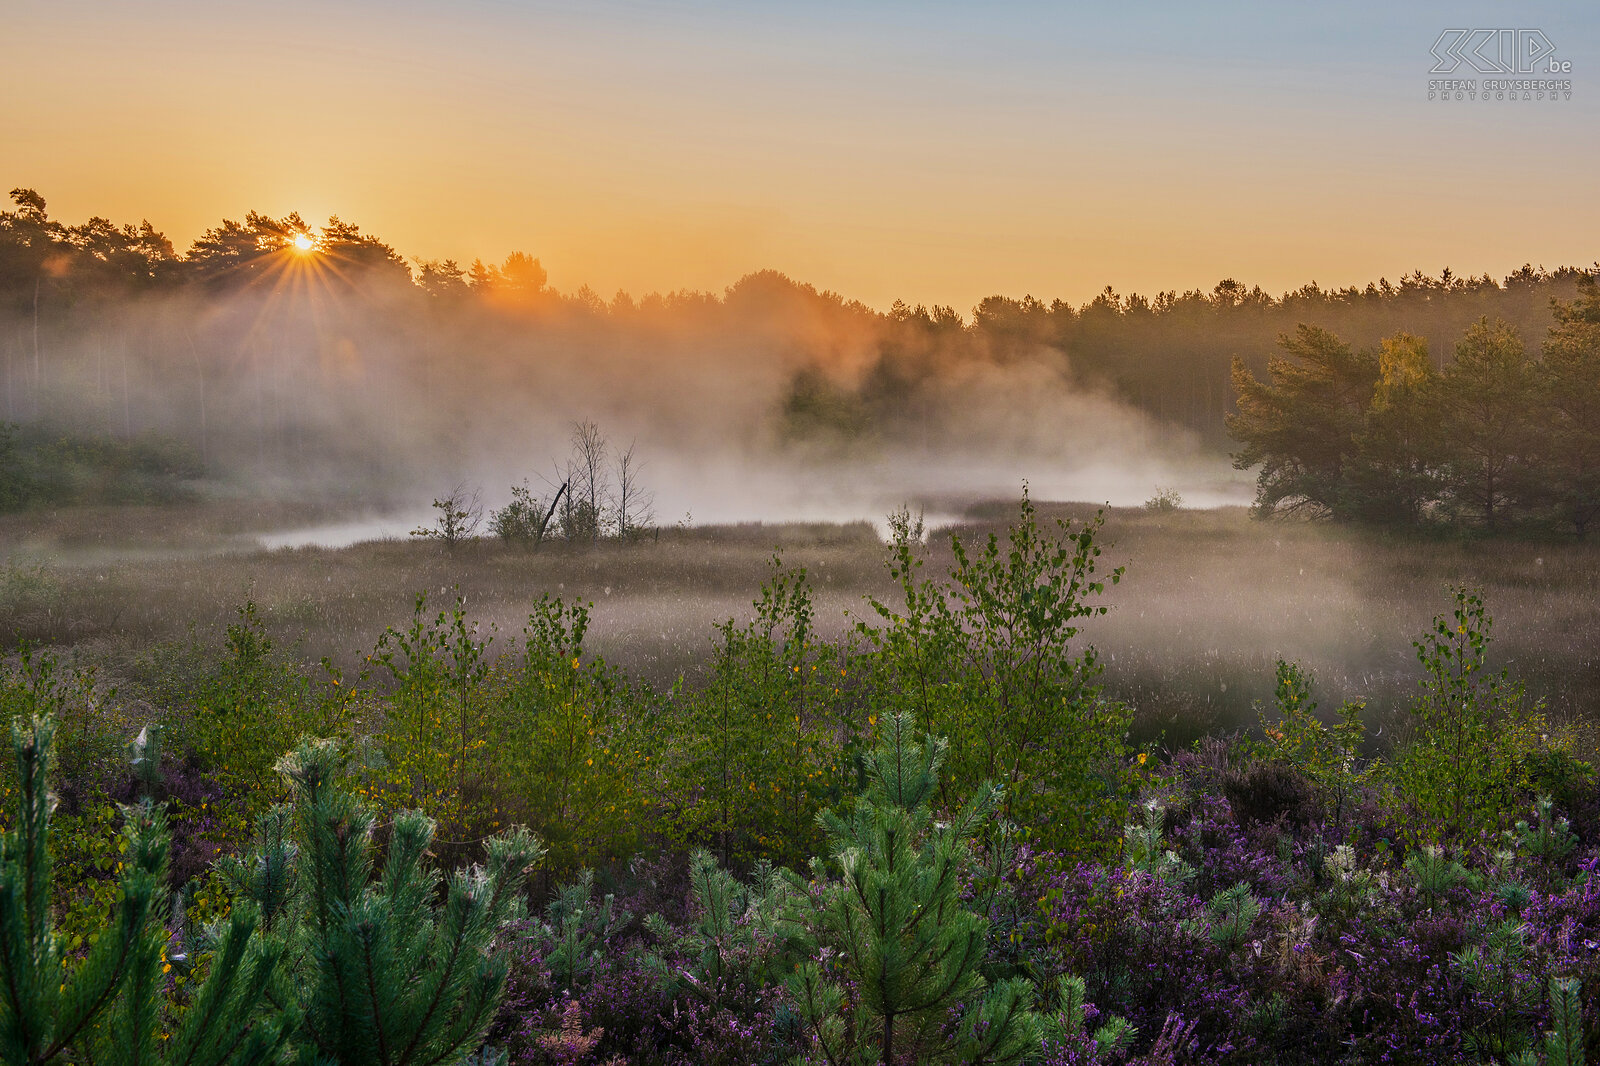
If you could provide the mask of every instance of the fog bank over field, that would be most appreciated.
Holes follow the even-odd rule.
[[[1025,479],[1041,497],[1137,505],[1162,487],[1199,506],[1248,501],[1247,478],[1230,470],[1224,416],[1232,406],[1231,361],[1261,373],[1281,334],[1311,322],[1363,346],[1403,329],[1430,340],[1437,361],[1479,315],[1501,316],[1535,343],[1551,325],[1550,298],[1569,298],[1583,270],[1522,268],[1501,281],[1442,272],[1332,291],[1310,284],[1278,298],[1227,277],[1208,290],[1123,296],[1108,289],[1084,304],[993,295],[969,310],[896,303],[885,312],[770,270],[745,275],[720,293],[557,293],[538,259],[516,252],[497,265],[415,261],[337,217],[318,228],[295,216],[223,221],[180,256],[155,227],[55,221],[39,193],[18,188],[0,219],[0,415],[36,450],[67,440],[51,461],[118,474],[122,463],[149,479],[191,479],[216,496],[319,502],[328,521],[410,521],[459,484],[495,508],[518,483],[546,499],[565,481],[574,425],[595,424],[605,439],[605,472],[630,448],[657,522],[871,519],[904,502],[951,514],[977,499],[1014,496]],[[119,502],[113,491],[36,491],[50,502]]]

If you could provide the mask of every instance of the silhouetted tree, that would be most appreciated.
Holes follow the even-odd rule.
[[[1530,489],[1530,459],[1536,443],[1529,413],[1535,377],[1517,332],[1504,321],[1484,319],[1473,325],[1457,345],[1455,358],[1438,382],[1444,492],[1448,501],[1461,512],[1473,515],[1491,530],[1502,524],[1508,511],[1525,500]]]
[[[1557,322],[1544,346],[1542,372],[1538,381],[1543,409],[1549,413],[1542,473],[1560,517],[1572,524],[1579,538],[1584,538],[1590,525],[1600,514],[1600,288],[1592,275],[1580,281],[1578,299],[1572,303],[1553,302]]]
[[[1346,494],[1351,513],[1365,520],[1388,523],[1417,521],[1439,488],[1435,460],[1440,443],[1434,394],[1435,379],[1425,339],[1404,333],[1383,340],[1378,354],[1379,377],[1364,427],[1356,436],[1357,460],[1352,467]]]
[[[629,447],[616,458],[615,465],[616,492],[615,497],[615,523],[618,537],[625,539],[647,529],[654,521],[654,493],[644,485],[641,475],[643,464],[635,455],[635,445],[630,443]]]
[[[1317,327],[1301,325],[1294,336],[1283,335],[1279,342],[1288,356],[1273,359],[1269,365],[1270,384],[1258,381],[1239,359],[1234,362],[1233,379],[1239,412],[1227,417],[1229,432],[1243,446],[1233,457],[1235,467],[1242,470],[1260,464],[1255,507],[1259,514],[1308,513],[1320,517],[1345,515],[1347,468],[1355,452],[1354,438],[1361,429],[1379,377],[1378,360],[1368,353],[1357,353],[1331,333]]]
[[[197,280],[219,284],[242,285],[263,276],[275,263],[280,266],[290,254],[295,236],[311,234],[310,228],[296,212],[278,220],[251,210],[243,223],[228,219],[204,232],[193,244],[185,257],[186,274]]]
[[[603,534],[605,518],[610,508],[611,485],[606,459],[608,446],[597,425],[588,419],[574,423],[571,438],[572,451],[568,461],[566,483],[570,486],[563,516],[563,531],[569,539],[597,542]]]

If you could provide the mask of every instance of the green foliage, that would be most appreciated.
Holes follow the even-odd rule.
[[[646,917],[645,926],[655,938],[657,946],[644,952],[643,961],[664,988],[672,992],[688,991],[708,1003],[717,1004],[738,984],[757,989],[780,983],[787,972],[785,949],[792,949],[800,936],[793,917],[800,903],[787,871],[764,862],[757,863],[746,883],[718,866],[708,849],[696,849],[690,856],[689,869],[694,921],[682,930],[674,928],[656,913]],[[695,960],[690,968],[674,968],[667,960],[668,954],[685,955]]]
[[[433,499],[432,506],[437,513],[433,526],[420,527],[411,531],[410,536],[440,541],[451,552],[461,543],[474,537],[483,517],[483,506],[479,492],[467,489],[465,485],[457,485],[445,497]]]
[[[1147,512],[1161,514],[1174,513],[1182,507],[1182,496],[1174,487],[1157,488],[1155,493],[1142,505]]]
[[[1525,1051],[1533,1041],[1532,1021],[1539,1002],[1541,989],[1537,980],[1528,973],[1527,927],[1520,922],[1508,919],[1490,927],[1480,944],[1473,944],[1452,955],[1452,962],[1469,988],[1494,1006],[1487,1018],[1466,1034],[1466,1046],[1483,1058],[1505,1058]]]
[[[1032,1009],[1033,991],[1026,979],[1016,977],[988,986],[981,971],[988,922],[964,906],[960,896],[961,871],[970,861],[970,841],[998,806],[997,790],[985,785],[946,823],[935,824],[931,808],[946,744],[933,737],[917,737],[910,714],[893,712],[884,715],[878,744],[865,760],[867,785],[848,817],[825,813],[831,861],[812,863],[816,886],[805,925],[812,949],[787,982],[820,1061],[893,1064],[899,1061],[989,1063],[1018,1062],[1038,1048],[1043,1025]],[[840,978],[848,978],[856,992],[847,1006]],[[964,1004],[950,1033],[951,1011]]]
[[[1458,587],[1452,615],[1435,617],[1431,631],[1413,645],[1426,674],[1420,683],[1421,692],[1411,706],[1415,734],[1397,751],[1389,774],[1402,797],[1446,831],[1464,835],[1492,827],[1514,808],[1525,781],[1525,757],[1543,748],[1548,729],[1541,713],[1525,710],[1522,684],[1512,682],[1504,669],[1495,675],[1487,669],[1486,656],[1492,622],[1479,591]]]
[[[177,1019],[167,1018],[164,974],[173,968],[166,958],[167,934],[160,921],[169,845],[165,815],[149,803],[125,808],[119,900],[113,918],[93,940],[85,956],[74,962],[66,939],[57,931],[50,904],[54,868],[51,841],[53,799],[49,792],[50,757],[54,726],[47,718],[16,718],[11,739],[20,791],[13,809],[14,828],[0,839],[0,1057],[15,1065],[78,1061],[114,1064],[185,1064],[189,1066],[263,1066],[277,1061],[294,1028],[295,1014],[272,1009],[267,1000],[283,945],[257,934],[257,911],[247,904],[239,906],[209,938],[213,947],[206,975]]]
[[[1582,1010],[1581,984],[1577,979],[1552,977],[1548,981],[1548,1001],[1554,1028],[1545,1034],[1544,1047],[1547,1066],[1583,1066],[1585,1059]]]
[[[1571,830],[1569,820],[1555,813],[1552,798],[1542,795],[1537,798],[1533,810],[1533,821],[1519,820],[1507,836],[1521,852],[1553,865],[1560,865],[1577,847],[1577,839]]]
[[[1058,998],[1057,1011],[1067,1032],[1076,1032],[1082,1029],[1086,1019],[1087,993],[1086,983],[1082,977],[1070,973],[1061,975],[1058,984]]]
[[[1254,510],[1260,516],[1304,513],[1318,518],[1341,514],[1348,493],[1347,478],[1356,456],[1355,436],[1360,432],[1379,377],[1378,360],[1368,353],[1357,353],[1326,329],[1301,324],[1294,335],[1284,334],[1278,339],[1287,356],[1268,361],[1269,383],[1259,382],[1240,359],[1235,358],[1232,373],[1238,411],[1227,416],[1228,433],[1242,445],[1233,458],[1235,468],[1244,469],[1260,464]]]
[[[79,960],[52,918],[52,800],[48,789],[53,725],[45,718],[18,719],[12,733],[19,793],[11,817],[16,826],[0,840],[0,1053],[8,1064],[73,1062],[252,1066],[279,1063],[288,1049],[302,1066],[460,1062],[476,1051],[505,987],[506,963],[488,950],[518,911],[524,872],[542,850],[524,830],[487,841],[487,865],[456,873],[446,886],[420,864],[434,836],[434,823],[416,811],[396,814],[381,877],[373,880],[372,814],[332,783],[341,766],[332,742],[308,742],[281,763],[295,802],[262,815],[255,854],[227,868],[240,893],[225,920],[201,932],[187,953],[168,956],[169,935],[161,923],[169,844],[165,812],[148,801],[124,809],[117,901],[110,919]],[[171,1001],[168,974],[179,964],[189,980],[181,1004]],[[157,758],[152,732],[134,750],[148,767]]]
[[[1104,699],[1097,681],[1101,668],[1093,647],[1077,645],[1082,622],[1109,610],[1088,601],[1105,592],[1106,581],[1097,574],[1102,516],[1078,528],[1058,518],[1054,536],[1041,529],[1025,487],[1017,521],[1009,527],[1004,546],[993,533],[976,552],[951,535],[954,564],[946,584],[917,579],[922,565],[906,514],[892,518],[889,572],[901,587],[905,606],[898,611],[875,599],[868,601],[884,625],[858,628],[874,647],[879,705],[914,714],[950,741],[949,773],[941,794],[947,805],[985,779],[1005,784],[1003,814],[1052,847],[1093,847],[1100,829],[1114,818],[1127,792],[1124,739],[1130,719],[1127,708]],[[1121,581],[1122,567],[1110,572],[1110,583]]]
[[[56,759],[65,775],[74,777],[88,773],[122,746],[109,729],[105,729],[93,669],[68,668],[53,652],[36,650],[23,644],[14,664],[0,664],[0,721],[10,722],[15,719],[50,719],[59,735],[61,753]],[[0,770],[0,788],[10,788],[9,774]]]
[[[682,839],[713,848],[724,865],[749,863],[757,857],[797,864],[815,852],[819,839],[816,816],[823,804],[841,792],[841,753],[854,742],[854,724],[836,713],[841,686],[832,683],[848,672],[848,661],[839,650],[820,641],[815,634],[811,586],[804,568],[787,568],[775,555],[750,621],[740,627],[731,618],[719,627],[708,685],[692,697],[684,742],[674,778],[679,793],[693,799],[678,815]]]
[[[93,670],[67,666],[52,653],[23,647],[13,664],[0,665],[0,722],[46,720],[53,726],[52,766],[84,797],[69,810],[52,810],[51,831],[55,877],[52,888],[57,930],[68,952],[77,952],[107,923],[119,897],[118,877],[127,845],[117,807],[104,798],[105,789],[123,766],[126,743],[115,731],[104,704],[116,693],[98,691]],[[20,787],[13,759],[0,760],[0,827],[12,826],[13,803]]]
[[[1139,1030],[1125,1018],[1119,1015],[1113,1014],[1095,1030],[1093,1036],[1098,1058],[1112,1059],[1127,1053],[1138,1036]]]
[[[1312,696],[1312,677],[1297,664],[1278,660],[1274,700],[1278,718],[1270,722],[1264,713],[1260,714],[1267,758],[1293,766],[1316,784],[1333,810],[1336,824],[1342,824],[1347,806],[1367,774],[1356,762],[1366,732],[1360,716],[1365,705],[1349,700],[1338,709],[1336,725],[1325,725],[1315,714],[1317,704]]]
[[[1301,324],[1296,335],[1279,338],[1289,357],[1270,360],[1265,384],[1237,359],[1232,373],[1238,412],[1227,417],[1228,432],[1242,445],[1233,460],[1240,469],[1259,465],[1255,512],[1258,516],[1300,514],[1394,524],[1453,518],[1495,532],[1516,518],[1566,522],[1581,538],[1600,509],[1600,308],[1592,276],[1581,275],[1576,303],[1554,302],[1556,320],[1540,362],[1529,359],[1516,329],[1504,320],[1482,317],[1468,326],[1443,370],[1434,370],[1425,340],[1404,331],[1386,338],[1376,352],[1355,352],[1328,330]]]
[[[1434,845],[1426,845],[1413,851],[1406,859],[1404,866],[1416,881],[1418,891],[1429,901],[1436,903],[1458,889],[1479,887],[1482,880],[1457,860],[1449,858],[1441,847]]]
[[[1431,361],[1426,339],[1402,332],[1382,340],[1378,353],[1379,377],[1363,425],[1354,438],[1355,458],[1347,479],[1345,502],[1352,517],[1379,524],[1415,523],[1423,518],[1439,494],[1439,454],[1442,448],[1436,398],[1438,379]]]
[[[1503,523],[1507,510],[1527,501],[1532,478],[1528,458],[1536,449],[1534,426],[1528,415],[1533,399],[1533,371],[1516,331],[1504,322],[1483,319],[1469,328],[1456,347],[1455,358],[1438,381],[1444,498],[1449,506],[1492,530]]]
[[[0,422],[0,513],[21,509],[30,497],[34,487],[21,468],[16,441],[18,425],[8,422]]]
[[[547,905],[545,919],[529,936],[539,944],[554,987],[576,995],[585,984],[603,955],[602,950],[608,938],[632,919],[627,912],[616,913],[613,895],[607,894],[597,906],[593,901],[594,870],[585,868],[575,881],[563,887]]]
[[[502,508],[491,513],[489,524],[490,531],[508,544],[516,544],[528,549],[536,549],[544,539],[556,501],[546,502],[533,496],[529,487],[525,484],[511,486],[511,500]]]
[[[575,499],[569,494],[566,504],[561,510],[558,519],[562,537],[572,543],[597,543],[604,532],[604,517],[598,506],[590,499]]]
[[[1192,880],[1197,873],[1172,850],[1167,847],[1164,836],[1165,806],[1159,800],[1151,799],[1142,805],[1143,816],[1141,821],[1128,823],[1124,826],[1123,841],[1123,856],[1130,868],[1140,870],[1153,877],[1178,883]]]
[[[477,624],[467,622],[464,599],[458,598],[452,608],[427,617],[425,593],[417,595],[411,624],[403,631],[391,627],[380,636],[371,659],[388,673],[390,684],[386,716],[378,739],[387,761],[377,788],[387,805],[416,807],[434,816],[449,817],[457,828],[466,827],[476,813],[467,787],[470,770],[487,744],[484,682],[489,670],[487,650],[493,639],[479,640]]]
[[[1058,978],[1056,1001],[1053,1016],[1044,1019],[1046,1040],[1061,1042],[1083,1032],[1087,1016],[1087,985],[1083,978],[1066,972]],[[1093,1061],[1113,1061],[1128,1051],[1138,1034],[1138,1029],[1118,1014],[1102,1014],[1103,1022],[1091,1033]]]
[[[1581,540],[1600,513],[1600,288],[1592,274],[1579,279],[1578,299],[1570,303],[1552,302],[1556,321],[1545,344],[1534,388],[1549,418],[1543,429],[1539,475],[1558,515],[1571,525]]]
[[[228,625],[220,656],[203,646],[161,649],[152,665],[161,679],[153,691],[159,701],[182,709],[174,739],[200,758],[211,776],[242,801],[252,814],[263,809],[276,784],[275,761],[304,735],[337,735],[350,730],[350,695],[339,672],[324,659],[320,684],[299,662],[278,650],[253,599],[236,610],[236,621]]]
[[[134,504],[175,503],[191,498],[190,482],[204,475],[204,465],[192,449],[177,440],[148,433],[125,440],[99,434],[55,431],[44,425],[23,426],[0,421],[0,513],[44,505]]]
[[[1188,924],[1189,931],[1203,934],[1224,951],[1231,951],[1243,944],[1261,910],[1260,903],[1255,897],[1248,882],[1240,882],[1214,896],[1208,903],[1205,920]]]
[[[1339,844],[1323,859],[1321,873],[1326,885],[1318,904],[1318,914],[1344,919],[1352,918],[1368,906],[1380,885],[1375,873],[1360,863],[1353,847],[1348,844]]]
[[[601,658],[585,656],[584,643],[589,624],[589,607],[542,596],[527,619],[519,659],[505,658],[490,676],[486,704],[486,740],[478,749],[492,805],[490,826],[513,819],[528,824],[548,843],[551,872],[574,871],[584,865],[626,854],[637,837],[637,829],[647,798],[640,777],[649,766],[644,744],[656,721],[649,693],[631,686]]]
[[[261,818],[257,851],[233,868],[234,880],[260,911],[263,927],[287,942],[285,991],[301,1018],[297,1063],[390,1066],[460,1063],[477,1050],[499,1004],[508,972],[504,956],[491,950],[509,922],[519,917],[524,873],[543,853],[538,841],[521,828],[485,841],[486,863],[453,873],[446,883],[422,862],[434,840],[436,823],[417,810],[394,814],[382,873],[374,877],[373,813],[336,783],[343,762],[333,741],[307,741],[279,763],[292,797],[291,808],[276,808]]]

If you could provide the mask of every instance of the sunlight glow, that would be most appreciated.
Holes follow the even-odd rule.
[[[298,251],[302,253],[308,253],[314,248],[314,242],[310,236],[304,233],[299,233],[294,236],[291,241],[292,246]]]

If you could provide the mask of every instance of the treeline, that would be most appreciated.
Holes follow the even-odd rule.
[[[144,434],[127,441],[104,435],[52,436],[33,426],[24,428],[0,421],[0,513],[46,504],[134,504],[175,502],[191,497],[190,483],[205,475],[197,455],[187,446],[171,439]]]
[[[1524,267],[1505,278],[1413,275],[1340,290],[1311,284],[1277,297],[1227,278],[1209,290],[1120,295],[1108,289],[1085,304],[990,296],[969,312],[896,303],[886,314],[769,271],[747,275],[722,293],[617,294],[555,290],[541,261],[518,251],[496,264],[409,260],[385,242],[336,217],[317,227],[296,215],[223,220],[181,253],[155,226],[55,220],[37,191],[15,189],[12,210],[0,212],[0,420],[130,440],[149,432],[180,439],[216,474],[326,471],[330,484],[414,482],[418,476],[452,476],[446,457],[524,451],[548,455],[577,417],[599,416],[631,437],[672,439],[687,448],[784,451],[821,445],[936,450],[945,439],[1004,455],[1064,448],[1054,427],[1110,411],[1154,427],[1146,436],[1182,430],[1220,452],[1229,447],[1222,418],[1231,409],[1230,366],[1235,357],[1260,374],[1275,337],[1305,322],[1365,346],[1405,329],[1440,346],[1482,316],[1502,319],[1528,337],[1550,325],[1550,299],[1572,300],[1584,270]],[[1071,406],[1089,395],[1118,401],[1089,411]]]
[[[1313,282],[1279,297],[1225,278],[1211,290],[1120,295],[1109,287],[1086,304],[991,296],[978,303],[966,322],[950,308],[895,305],[888,314],[894,325],[870,368],[853,388],[843,389],[816,373],[796,378],[788,410],[803,421],[829,420],[852,427],[901,423],[923,417],[938,382],[949,379],[960,365],[1041,362],[1064,374],[1079,389],[1101,389],[1164,424],[1182,426],[1219,451],[1228,447],[1224,416],[1231,411],[1230,368],[1237,358],[1257,372],[1263,371],[1276,338],[1306,322],[1367,345],[1402,328],[1441,344],[1484,315],[1503,319],[1527,334],[1548,326],[1551,298],[1572,299],[1578,280],[1592,272],[1565,266],[1552,271],[1525,265],[1503,279],[1457,276],[1447,267],[1436,277],[1416,271],[1393,283],[1387,280],[1328,290]]]
[[[1528,351],[1517,329],[1503,320],[1480,319],[1464,332],[1449,363],[1432,358],[1426,339],[1400,332],[1372,348],[1357,350],[1327,330],[1304,325],[1279,341],[1286,355],[1271,361],[1265,383],[1238,360],[1232,369],[1239,411],[1227,419],[1230,432],[1242,445],[1234,464],[1242,469],[1261,464],[1255,507],[1258,515],[1299,514],[1391,524],[1460,520],[1493,530],[1519,523],[1560,524],[1583,538],[1600,511],[1600,286],[1589,275],[1580,280],[1577,300],[1553,303],[1554,322],[1537,356]]]

